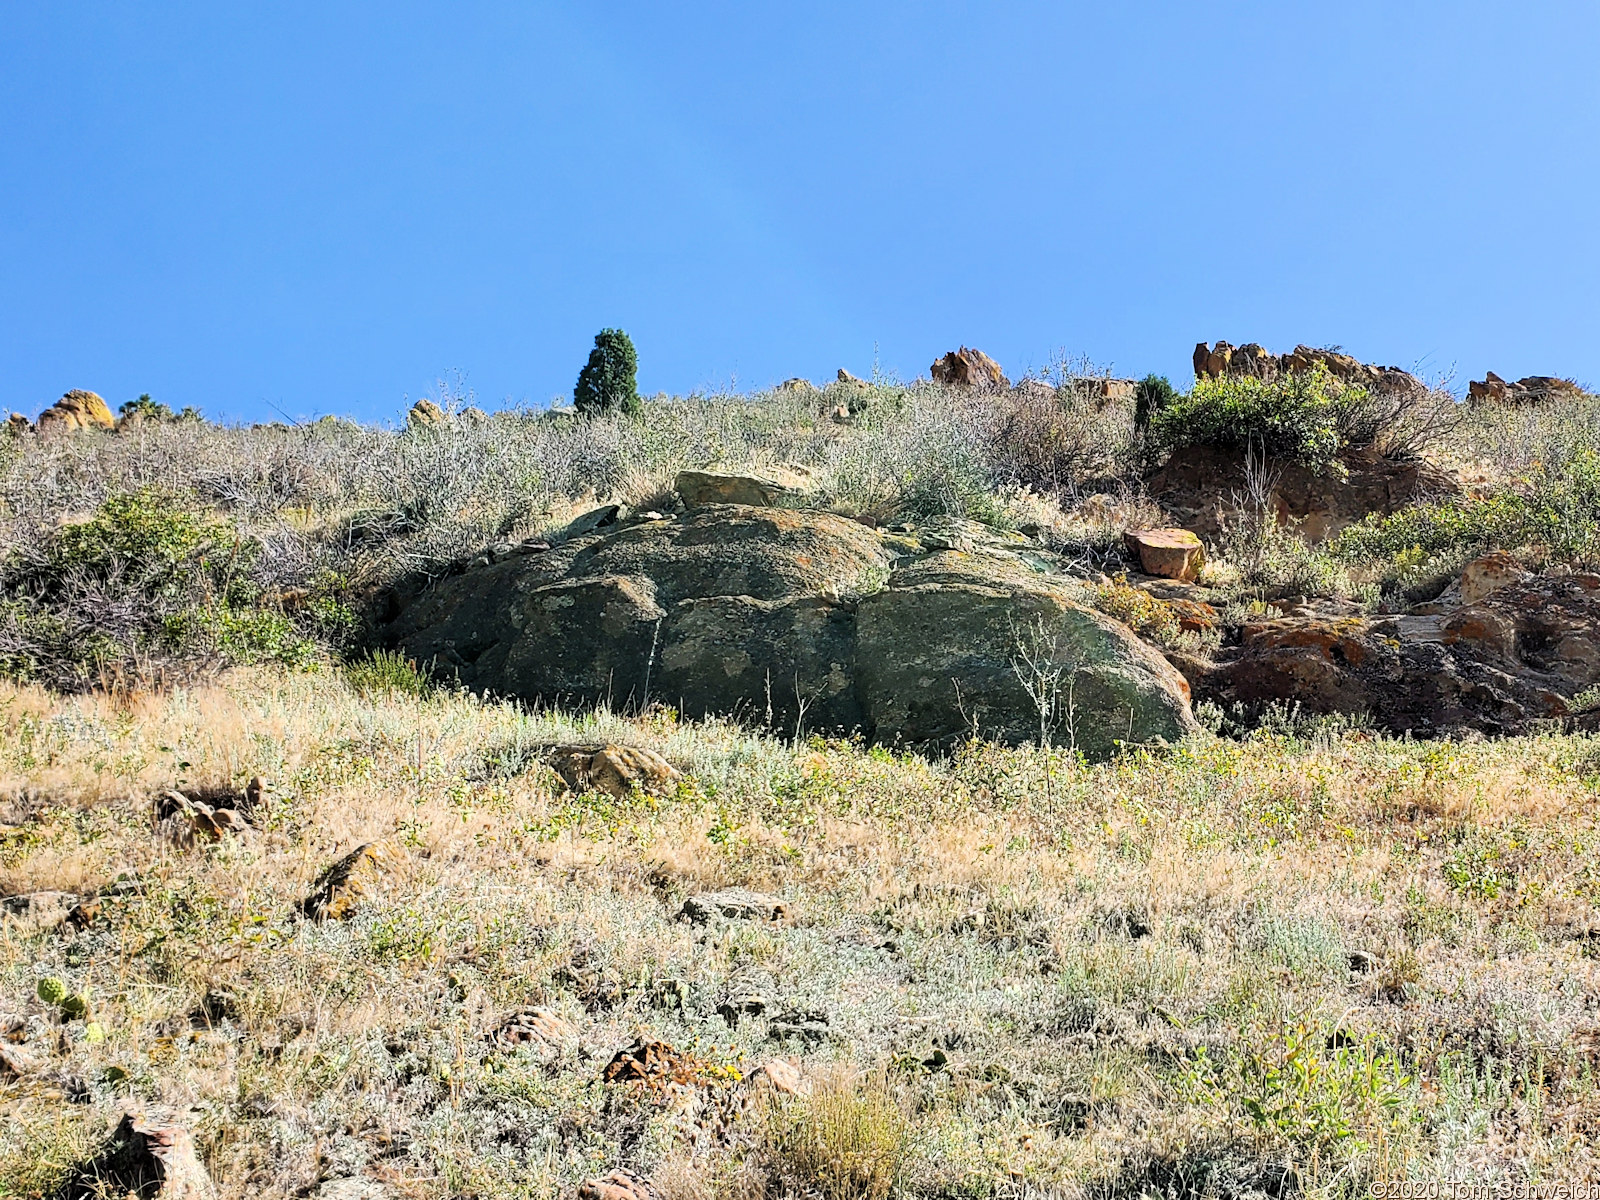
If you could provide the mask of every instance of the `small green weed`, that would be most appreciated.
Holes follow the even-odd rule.
[[[374,651],[365,658],[345,666],[344,671],[345,681],[357,694],[368,697],[394,696],[420,698],[428,693],[432,686],[429,674],[414,661],[399,651],[379,649]]]

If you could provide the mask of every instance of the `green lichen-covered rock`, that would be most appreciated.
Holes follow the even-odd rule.
[[[713,504],[679,519],[607,527],[538,555],[516,557],[441,581],[402,612],[390,634],[409,654],[473,688],[553,704],[608,702],[618,709],[660,699],[693,715],[765,715],[770,678],[775,723],[792,729],[797,685],[817,715],[838,710],[826,724],[854,728],[859,718],[850,704],[833,705],[848,660],[848,629],[841,633],[838,606],[854,594],[880,586],[893,560],[874,531],[834,514]]]
[[[1045,729],[1055,744],[1075,746],[1093,760],[1109,756],[1120,744],[1178,740],[1198,728],[1190,711],[1188,683],[1167,661],[1122,624],[1076,601],[1070,584],[999,555],[949,549],[896,572],[883,591],[862,601],[857,616],[857,684],[876,739],[918,745],[951,743],[971,734],[1011,743],[1041,738],[1039,695],[1051,709]]]
[[[1055,558],[1027,539],[949,520],[892,535],[822,512],[715,503],[672,519],[610,525],[545,552],[480,565],[441,582],[400,610],[390,635],[408,654],[478,690],[560,705],[602,702],[624,709],[661,701],[692,717],[729,716],[784,732],[856,732],[883,742],[944,746],[971,734],[1013,743],[1041,737],[1040,716],[1026,673],[1038,672],[1056,707],[1043,733],[1098,759],[1125,742],[1174,741],[1195,728],[1184,678],[1123,625],[1078,603]]]

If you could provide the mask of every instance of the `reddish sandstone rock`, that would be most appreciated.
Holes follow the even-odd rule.
[[[1193,582],[1205,562],[1204,548],[1199,537],[1189,530],[1178,528],[1160,529],[1129,531],[1124,534],[1124,542],[1130,553],[1137,556],[1146,574],[1188,582]]]
[[[1372,514],[1388,515],[1419,501],[1460,495],[1460,484],[1447,472],[1426,462],[1355,458],[1345,462],[1343,474],[1319,474],[1299,463],[1268,457],[1263,464],[1263,475],[1272,482],[1266,505],[1279,524],[1310,541],[1324,540]],[[1199,446],[1183,449],[1145,481],[1151,497],[1175,523],[1209,538],[1240,519],[1251,491],[1244,454],[1239,450]]]
[[[660,1193],[647,1178],[627,1169],[616,1169],[603,1176],[585,1180],[578,1189],[578,1200],[659,1200]]]
[[[1513,382],[1508,382],[1490,370],[1482,381],[1470,381],[1468,385],[1468,401],[1483,403],[1532,403],[1554,399],[1567,399],[1582,395],[1582,390],[1574,381],[1562,378],[1545,376],[1528,376]]]
[[[998,363],[980,350],[962,346],[956,351],[948,353],[933,363],[930,370],[933,381],[949,386],[970,387],[988,390],[1002,390],[1010,386]]]
[[[1219,613],[1210,603],[1181,598],[1165,601],[1183,631],[1200,632],[1216,628],[1219,622]]]
[[[1433,735],[1471,730],[1494,734],[1522,733],[1541,720],[1570,717],[1572,697],[1600,683],[1600,577],[1573,576],[1523,579],[1500,587],[1478,603],[1439,612],[1339,619],[1299,616],[1249,622],[1239,630],[1237,644],[1224,648],[1211,660],[1181,659],[1197,698],[1224,705],[1298,704],[1307,713],[1363,713],[1388,731]]]

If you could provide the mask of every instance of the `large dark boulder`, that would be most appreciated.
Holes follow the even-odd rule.
[[[1107,758],[1121,742],[1177,741],[1196,728],[1189,706],[1188,687],[1179,672],[1121,623],[1078,602],[1072,584],[998,555],[948,549],[896,571],[885,589],[861,601],[857,618],[858,678],[864,707],[880,740],[915,744],[952,743],[972,734],[1012,743],[1039,739],[1042,732],[1057,744],[1073,745],[1092,758]]]
[[[857,732],[880,740],[922,746],[950,743],[972,733],[1016,743],[1040,737],[1040,713],[1025,684],[1036,675],[1059,690],[1047,735],[1102,758],[1120,741],[1175,740],[1194,729],[1184,678],[1125,627],[1077,602],[1077,588],[1048,553],[1017,535],[1006,537],[960,521],[918,534],[884,534],[829,513],[711,504],[674,519],[622,521],[540,554],[512,555],[445,578],[401,607],[388,632],[392,643],[473,689],[566,706],[602,702],[624,709],[662,701],[691,716],[730,715],[785,731]]]

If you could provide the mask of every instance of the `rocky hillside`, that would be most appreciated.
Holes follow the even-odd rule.
[[[939,358],[928,381],[792,380],[762,395],[654,399],[640,416],[486,411],[443,388],[393,430],[339,422],[236,428],[75,390],[0,445],[0,1196],[684,1200],[1360,1195],[1393,1181],[1570,1182],[1600,1172],[1600,886],[1594,866],[1600,761],[1600,399],[1566,380],[1486,378],[1461,398],[1333,349],[1202,345],[1190,389],[1068,366],[1018,379],[967,346]]]

